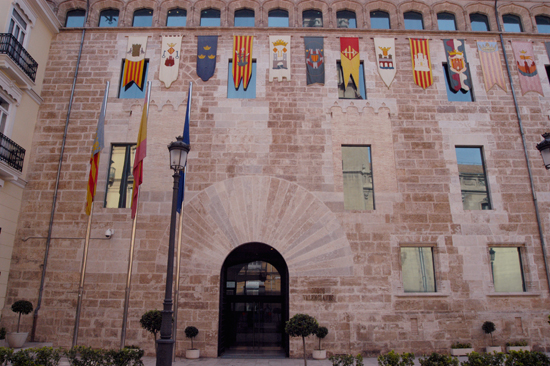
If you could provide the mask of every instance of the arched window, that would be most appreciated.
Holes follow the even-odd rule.
[[[132,26],[135,27],[151,27],[152,25],[153,11],[152,9],[143,8],[145,9],[140,9],[135,11],[133,15],[133,21]]]
[[[303,27],[323,27],[322,11],[312,9],[311,10],[307,10],[303,11]]]
[[[268,27],[289,27],[289,14],[287,10],[281,9],[275,9],[268,12]]]
[[[107,9],[100,12],[99,22],[98,26],[101,27],[115,27],[118,25],[119,15],[119,10],[117,9]]]
[[[541,15],[535,17],[538,33],[550,33],[550,17]]]
[[[219,27],[221,24],[221,14],[220,10],[210,8],[208,9],[202,10],[201,13],[200,26],[204,26]]]
[[[390,18],[389,13],[388,13],[384,11],[376,10],[378,11],[371,11],[370,13],[371,29],[391,29]]]
[[[254,27],[255,25],[255,14],[254,10],[250,9],[239,9],[241,10],[236,10],[234,16],[234,26],[237,27]]]
[[[502,17],[504,25],[504,31],[507,32],[523,32],[523,30],[520,17],[516,15],[510,14],[506,14],[502,16]]]
[[[470,15],[470,20],[472,31],[490,31],[490,27],[488,18],[486,15],[479,13],[473,13],[471,14]]]
[[[66,21],[65,23],[65,27],[83,27],[86,13],[85,10],[81,9],[75,9],[77,10],[72,10],[68,12],[67,13]]]
[[[409,12],[404,13],[404,21],[405,29],[410,30],[424,30],[423,19],[422,13],[411,11]]]
[[[337,12],[337,27],[340,28],[357,28],[356,13],[353,11],[346,10],[342,10]]]
[[[168,11],[167,16],[166,26],[171,27],[182,27],[186,26],[186,19],[187,13],[185,9],[177,8]]]
[[[447,12],[437,13],[438,27],[439,31],[455,31],[457,30],[456,25],[455,15]]]

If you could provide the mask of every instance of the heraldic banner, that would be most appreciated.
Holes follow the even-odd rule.
[[[430,58],[429,45],[429,41],[426,39],[412,39],[411,37],[410,41],[412,65],[414,79],[416,84],[425,89],[433,84],[433,78]]]
[[[448,79],[450,82],[450,88],[456,92],[462,89],[464,91],[469,91],[471,86],[471,78],[469,72],[464,44],[464,39],[443,39],[444,47],[448,63],[447,66]]]
[[[377,55],[376,60],[378,70],[381,77],[385,84],[389,88],[394,79],[396,72],[395,42],[394,38],[374,38],[375,54]]]
[[[343,82],[344,86],[348,86],[350,75],[353,80],[358,90],[359,88],[359,69],[360,65],[359,44],[359,39],[355,37],[352,38],[348,37],[340,37],[341,55],[341,65],[343,73]]]
[[[516,63],[518,69],[520,85],[523,95],[530,91],[536,92],[543,96],[542,86],[534,60],[533,48],[531,42],[522,42],[512,41],[512,49],[515,57]]]
[[[324,41],[323,37],[304,37],[305,51],[306,66],[307,76],[307,85],[316,84],[314,83],[324,84],[325,82],[324,51]]]
[[[252,60],[253,42],[254,36],[234,36],[233,57],[233,62],[232,66],[234,85],[235,83],[235,89],[238,89],[240,84],[241,79],[243,79],[243,87],[246,91],[252,72]]]
[[[126,60],[124,64],[124,74],[122,86],[127,90],[131,87],[133,81],[139,89],[143,90],[143,83],[145,67],[145,55],[148,35],[139,37],[129,36],[128,39],[128,43],[126,53]]]
[[[198,36],[197,53],[197,60],[196,71],[198,76],[204,81],[208,81],[214,74],[216,66],[217,54],[217,50],[218,36]]]
[[[269,70],[269,80],[271,83],[275,77],[278,81],[282,81],[285,76],[287,80],[291,80],[291,75],[290,68],[291,64],[290,53],[290,46],[291,36],[269,36],[269,46],[272,51],[272,57]]]
[[[502,90],[507,91],[506,85],[502,69],[498,46],[497,42],[491,41],[477,41],[477,45],[479,57],[483,72],[486,91],[492,89],[494,85],[498,85]]]
[[[159,76],[160,81],[164,82],[166,88],[169,88],[174,81],[177,80],[178,76],[179,65],[181,44],[182,36],[162,36],[162,48],[160,65]]]

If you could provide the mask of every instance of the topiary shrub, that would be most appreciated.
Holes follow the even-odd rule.
[[[144,313],[140,319],[140,323],[143,329],[153,334],[154,338],[155,346],[155,350],[157,347],[157,335],[161,328],[162,319],[162,315],[161,311],[157,310],[151,310]]]
[[[467,355],[468,360],[461,363],[461,366],[502,366],[505,358],[505,354],[498,352],[481,354],[476,352],[472,352]]]
[[[413,366],[415,357],[413,353],[405,353],[401,354],[394,352],[392,349],[390,352],[384,355],[380,355],[377,360],[379,366]]]
[[[294,337],[302,337],[303,345],[303,353],[304,365],[307,366],[306,354],[305,337],[315,333],[318,327],[318,323],[316,319],[306,314],[296,314],[286,323],[285,327],[285,331],[289,336]]]
[[[191,349],[195,349],[193,345],[193,339],[198,335],[199,331],[196,327],[192,326],[187,326],[184,331],[186,336],[186,337],[191,339]]]
[[[321,340],[325,338],[327,336],[328,332],[328,328],[324,327],[318,327],[316,331],[315,332],[316,337],[319,339],[319,346],[318,350],[322,350],[321,345]]]
[[[495,325],[493,322],[489,321],[485,321],[482,326],[482,330],[486,333],[484,334],[490,334],[491,338],[491,345],[495,344],[493,342],[492,332],[493,333],[496,329]]]
[[[459,362],[457,358],[451,357],[453,356],[439,354],[434,352],[426,358],[420,358],[419,361],[422,366],[458,366]]]
[[[17,333],[19,333],[21,315],[24,314],[28,314],[33,311],[33,306],[31,302],[26,300],[21,300],[14,302],[11,307],[12,311],[19,314],[17,329]]]

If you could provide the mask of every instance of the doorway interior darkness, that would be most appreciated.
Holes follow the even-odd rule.
[[[238,247],[229,254],[224,263],[221,271],[219,325],[218,356],[231,357],[289,357],[288,338],[284,331],[284,325],[288,318],[288,269],[286,263],[280,253],[270,246],[260,243],[248,243]]]

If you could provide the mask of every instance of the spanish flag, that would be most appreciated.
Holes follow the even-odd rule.
[[[357,88],[359,88],[359,69],[360,65],[359,44],[359,39],[355,37],[352,38],[348,37],[340,37],[341,51],[341,64],[343,73],[343,77],[344,87],[348,85],[350,75],[353,80]]]
[[[232,69],[235,89],[238,89],[240,84],[241,79],[243,79],[243,87],[246,91],[252,72],[252,62],[253,36],[234,36],[233,59]]]

